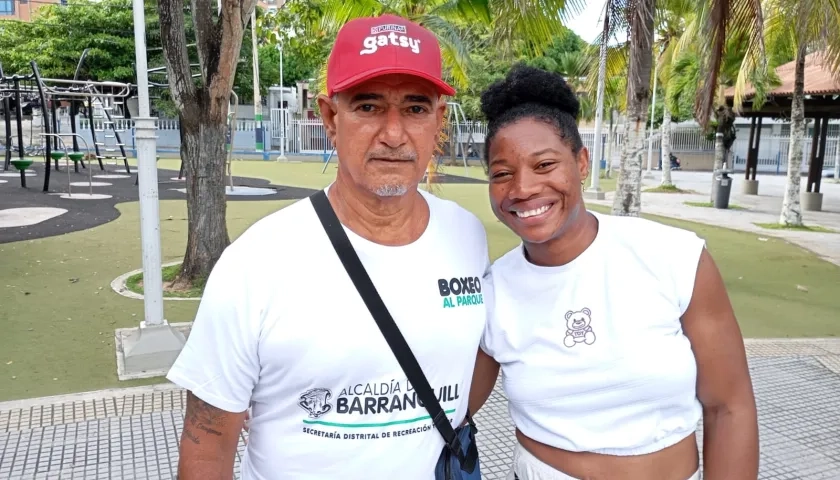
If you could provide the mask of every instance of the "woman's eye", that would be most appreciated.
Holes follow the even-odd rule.
[[[554,163],[552,162],[541,162],[538,166],[538,168],[546,168],[552,165]]]

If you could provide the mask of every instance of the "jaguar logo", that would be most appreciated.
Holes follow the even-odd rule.
[[[307,411],[310,418],[318,418],[329,412],[333,408],[329,401],[332,396],[331,390],[324,388],[313,388],[300,395],[298,405],[302,408]]]

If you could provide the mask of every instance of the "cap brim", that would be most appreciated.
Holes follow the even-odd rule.
[[[424,72],[415,69],[405,68],[384,67],[377,69],[373,69],[347,79],[333,86],[332,92],[339,92],[350,88],[373,78],[388,74],[401,74],[412,75],[428,81],[434,84],[440,94],[450,96],[455,96],[456,92],[450,85],[438,78],[431,76]]]

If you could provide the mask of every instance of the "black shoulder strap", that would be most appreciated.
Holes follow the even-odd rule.
[[[436,427],[453,453],[463,462],[464,458],[458,438],[416,359],[382,300],[353,247],[334,211],[323,189],[310,196],[310,200],[338,256],[381,331],[401,367],[428,411]]]

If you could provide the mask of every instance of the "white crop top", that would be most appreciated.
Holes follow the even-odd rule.
[[[602,215],[592,212],[598,220],[599,231],[593,244],[571,263],[557,267],[539,267],[526,260],[521,244],[494,262],[488,279],[495,296],[480,348],[500,362],[510,413],[517,428],[529,438],[560,449],[616,455],[639,455],[657,451],[681,441],[696,430],[703,409],[696,397],[696,363],[689,341],[682,331],[680,318],[688,307],[692,295],[698,262],[706,242],[693,233],[639,218]]]

